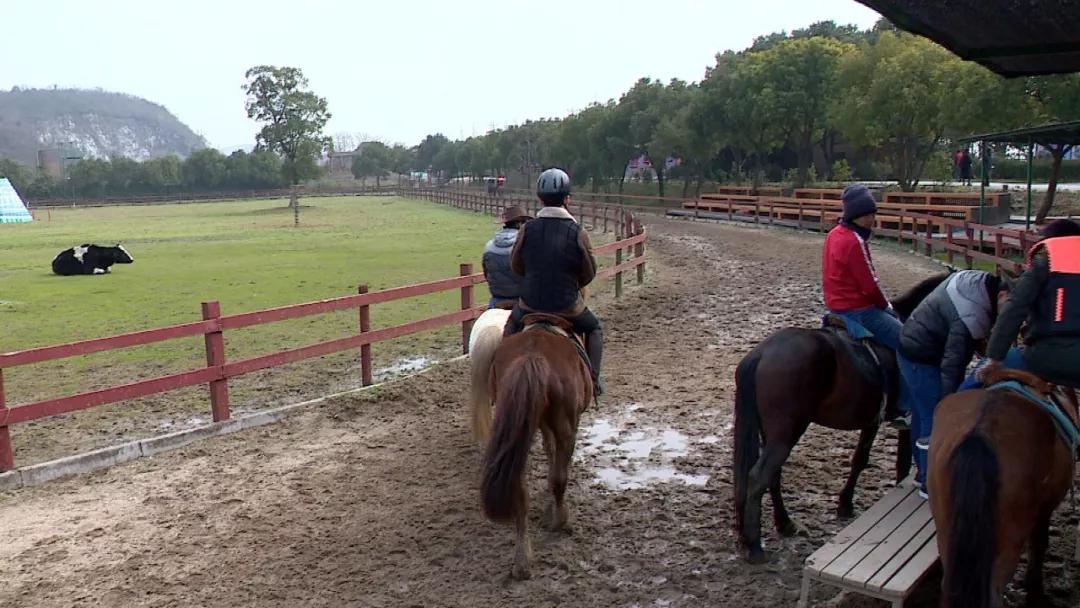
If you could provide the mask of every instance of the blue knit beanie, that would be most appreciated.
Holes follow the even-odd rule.
[[[868,187],[862,184],[855,184],[847,186],[843,191],[841,197],[843,205],[843,221],[850,222],[860,217],[876,213],[876,204],[872,195]]]

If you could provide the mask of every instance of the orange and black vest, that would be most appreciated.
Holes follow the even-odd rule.
[[[1059,237],[1044,240],[1031,249],[1028,255],[1028,264],[1030,268],[1032,256],[1039,251],[1045,251],[1049,262],[1049,277],[1043,292],[1037,301],[1035,308],[1030,314],[1028,339],[1035,339],[1053,336],[1080,336],[1080,237]]]

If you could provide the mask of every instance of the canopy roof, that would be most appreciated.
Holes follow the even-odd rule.
[[[1080,0],[856,0],[880,13],[899,28],[929,38],[964,59],[977,62],[997,73],[1007,77],[1080,72]]]
[[[1051,123],[1038,126],[1022,128],[988,134],[974,135],[960,139],[961,142],[981,141],[1018,144],[1030,141],[1043,145],[1055,144],[1074,145],[1080,144],[1080,120],[1060,123]]]

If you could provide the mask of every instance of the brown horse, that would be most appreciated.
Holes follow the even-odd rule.
[[[799,532],[783,504],[780,472],[791,451],[812,422],[834,429],[861,431],[848,479],[840,494],[838,512],[842,518],[854,515],[853,494],[860,473],[868,466],[870,450],[880,425],[881,403],[886,396],[894,404],[899,373],[893,351],[875,345],[874,350],[880,365],[865,361],[861,347],[829,331],[800,328],[784,328],[766,338],[741,360],[736,370],[734,493],[737,532],[749,563],[763,563],[766,558],[760,543],[761,499],[767,489],[772,497],[775,525],[780,534],[787,537]],[[901,319],[905,319],[926,296],[952,273],[944,273],[924,280],[892,303]],[[897,481],[907,478],[911,465],[910,431],[899,432],[897,462]]]
[[[988,608],[1001,606],[1005,585],[1011,580],[1026,544],[1029,555],[1026,576],[1029,606],[1044,604],[1043,563],[1048,546],[1050,517],[1066,495],[1074,475],[1074,456],[1056,430],[1050,415],[1020,395],[1006,390],[971,390],[947,396],[936,409],[929,453],[928,478],[929,500],[936,527],[939,552],[944,568],[942,606]],[[993,381],[1019,377],[1045,395],[1046,384],[1026,374],[1003,370]],[[1066,413],[1077,420],[1075,408]]]
[[[540,429],[548,462],[548,484],[553,497],[546,514],[547,524],[553,531],[565,529],[568,519],[568,511],[564,497],[580,417],[593,395],[591,372],[568,335],[556,335],[554,327],[560,324],[553,319],[548,323],[534,321],[542,315],[525,316],[526,330],[502,340],[495,353],[490,376],[495,403],[495,419],[485,456],[481,488],[482,505],[486,516],[495,521],[514,521],[516,530],[515,561],[510,574],[516,579],[529,579],[530,544],[527,534],[528,495],[524,478],[528,457],[535,433]]]

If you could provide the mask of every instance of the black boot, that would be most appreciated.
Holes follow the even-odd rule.
[[[586,351],[590,360],[592,374],[594,386],[594,392],[597,397],[603,395],[603,384],[600,375],[601,364],[603,352],[603,339],[602,330],[599,328],[589,333],[586,337]]]

